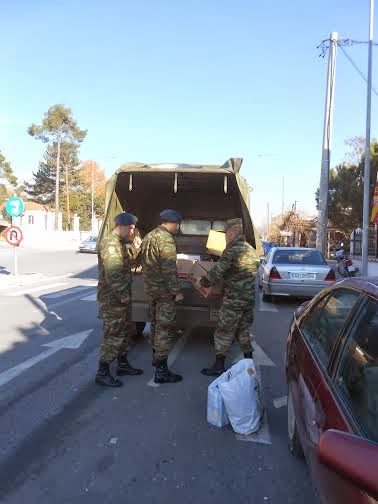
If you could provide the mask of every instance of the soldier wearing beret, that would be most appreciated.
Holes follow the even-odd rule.
[[[174,236],[178,231],[182,216],[174,210],[164,210],[160,215],[161,225],[145,236],[141,248],[141,259],[145,290],[149,300],[151,327],[151,342],[154,356],[153,363],[156,368],[154,380],[157,383],[174,383],[182,380],[182,376],[169,371],[167,364],[168,355],[171,349],[176,331],[176,303],[182,300],[176,262],[177,256],[176,242]]]
[[[219,313],[218,325],[214,334],[214,342],[216,358],[214,365],[210,368],[203,369],[202,373],[209,376],[219,376],[225,371],[225,358],[235,338],[237,339],[245,358],[251,358],[253,350],[251,342],[250,328],[253,322],[253,311],[255,300],[255,280],[259,263],[259,259],[255,250],[246,240],[243,234],[242,219],[233,219],[226,222],[226,238],[227,246],[218,262],[201,280],[201,284],[205,287],[209,287],[222,279],[224,283],[224,294],[223,303]]]
[[[135,226],[138,220],[135,216],[129,213],[124,212],[115,216],[115,226],[113,230],[101,243],[98,252],[99,281],[97,291],[97,298],[99,305],[99,317],[103,320],[104,336],[100,351],[99,365],[95,380],[97,384],[112,387],[118,387],[122,385],[121,381],[113,377],[110,372],[110,364],[116,359],[118,360],[117,375],[137,375],[142,374],[142,370],[133,368],[128,361],[127,354],[129,347],[129,325],[131,305],[131,264],[136,258],[139,252],[136,248],[126,246],[133,242]]]

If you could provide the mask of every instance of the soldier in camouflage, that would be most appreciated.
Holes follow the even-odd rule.
[[[112,387],[118,387],[122,385],[121,381],[113,377],[110,372],[110,365],[117,357],[118,361],[117,375],[142,375],[142,370],[133,368],[128,361],[127,355],[129,348],[130,315],[131,305],[131,266],[136,260],[139,253],[137,239],[133,240],[135,227],[137,220],[135,216],[129,213],[121,213],[115,217],[115,229],[101,242],[98,253],[99,279],[97,293],[97,298],[99,305],[99,317],[103,320],[104,336],[100,351],[100,361],[95,380],[97,384]]]
[[[160,215],[162,224],[144,237],[141,248],[141,259],[145,290],[149,300],[151,327],[151,342],[154,358],[154,364],[156,368],[154,380],[157,383],[174,383],[182,380],[182,376],[172,373],[167,367],[167,359],[172,346],[176,330],[176,303],[182,300],[176,262],[177,258],[176,244],[174,236],[178,231],[182,216],[174,210],[165,210]]]
[[[259,259],[255,250],[246,240],[243,234],[242,219],[233,219],[226,222],[226,238],[227,246],[218,262],[201,280],[201,284],[206,287],[223,280],[224,284],[224,294],[223,303],[219,313],[218,324],[214,336],[214,341],[216,360],[212,367],[203,369],[202,373],[208,376],[219,376],[224,372],[225,358],[235,338],[237,339],[245,358],[252,358],[253,351],[250,330],[253,320],[253,312],[255,300],[255,280],[259,263]]]

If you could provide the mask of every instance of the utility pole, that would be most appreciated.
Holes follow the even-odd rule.
[[[270,228],[270,205],[268,201],[267,206],[267,240],[269,240]]]
[[[57,150],[56,171],[56,180],[55,201],[55,206],[54,227],[55,231],[59,231],[59,200],[60,178],[60,149],[61,145],[60,138],[58,138],[57,141]]]
[[[370,0],[369,40],[368,59],[367,99],[366,120],[366,138],[365,155],[364,178],[363,214],[362,254],[362,275],[367,276],[368,272],[368,257],[369,235],[370,205],[370,168],[371,154],[370,150],[371,136],[371,101],[372,79],[372,65],[373,43],[374,15],[374,0]]]
[[[294,203],[292,208],[294,216],[293,236],[293,245],[295,248],[296,244],[296,224],[297,208],[297,204],[298,200],[294,200]]]
[[[284,211],[284,206],[285,190],[285,179],[283,175],[282,180],[282,207],[281,216],[283,219]]]
[[[95,219],[94,212],[94,160],[92,160],[92,164],[91,181],[91,224],[92,232],[94,232],[94,217]]]
[[[66,196],[67,216],[67,224],[68,230],[71,230],[71,222],[70,205],[69,186],[68,168],[68,164],[66,163],[65,170],[65,174],[66,192]]]
[[[325,255],[327,235],[328,207],[329,179],[332,129],[333,116],[335,76],[336,66],[336,55],[338,39],[338,32],[331,32],[330,37],[329,58],[328,62],[327,83],[325,111],[324,121],[323,142],[321,168],[321,172],[319,190],[318,217],[316,247]]]

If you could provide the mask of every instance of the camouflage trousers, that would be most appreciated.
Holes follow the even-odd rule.
[[[243,353],[248,353],[252,351],[251,336],[250,328],[253,322],[253,314],[254,302],[246,304],[238,301],[225,299],[219,312],[218,324],[214,336],[214,343],[216,355],[221,355],[226,356],[235,338],[236,338]]]
[[[167,359],[172,347],[176,331],[176,307],[174,299],[169,297],[160,298],[150,297],[149,300],[149,306],[151,325],[151,337],[150,342],[156,358],[158,360],[163,360]]]
[[[104,336],[100,350],[100,361],[106,363],[110,363],[118,357],[128,353],[130,346],[132,331],[132,325],[130,322],[130,305],[111,306],[107,304],[100,303],[99,308],[99,316],[103,321],[103,328]]]

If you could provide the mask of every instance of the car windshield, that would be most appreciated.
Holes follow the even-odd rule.
[[[273,259],[273,264],[303,265],[315,265],[320,266],[326,264],[325,260],[320,252],[316,250],[305,250],[299,249],[297,250],[279,250],[275,252]]]

